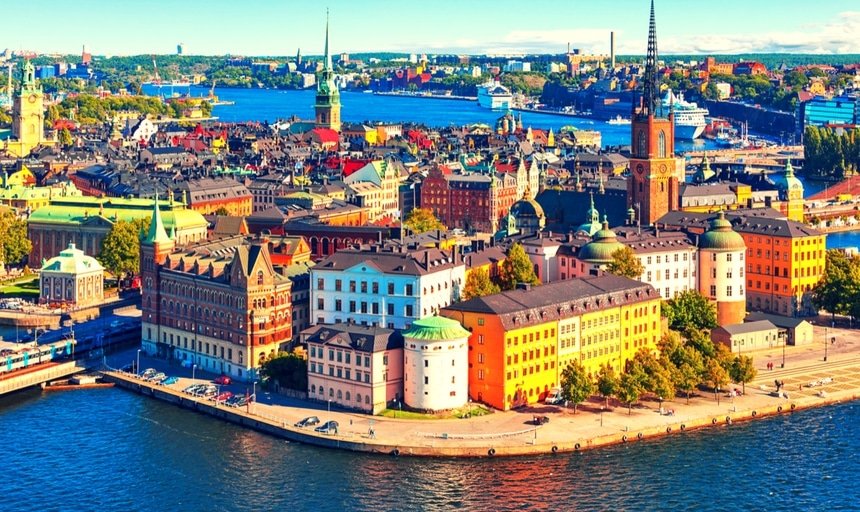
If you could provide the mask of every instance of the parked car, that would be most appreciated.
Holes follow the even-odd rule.
[[[159,383],[163,380],[167,378],[166,374],[162,372],[158,372],[146,379],[147,381],[155,383]]]
[[[550,390],[545,398],[544,403],[550,405],[555,405],[562,404],[564,401],[562,391],[560,387],[555,387]]]
[[[536,426],[543,425],[549,422],[549,417],[544,415],[539,415],[541,416],[534,416],[531,423]]]
[[[242,407],[248,404],[251,400],[247,396],[243,395],[235,395],[227,401],[227,405],[233,407]]]
[[[215,401],[218,402],[224,402],[229,399],[233,397],[233,393],[229,391],[224,391],[215,397]]]
[[[332,434],[332,433],[336,435],[338,432],[338,422],[331,420],[320,426],[315,428],[315,432],[327,434]]]
[[[206,398],[214,397],[218,392],[217,387],[213,386],[206,386],[200,393],[199,391],[199,396]]]
[[[213,382],[220,385],[228,385],[231,383],[231,379],[229,376],[225,375],[220,375],[222,376],[217,377]]]
[[[179,381],[178,377],[174,376],[170,376],[160,382],[161,385],[165,385],[165,386],[174,384]]]
[[[312,426],[319,424],[320,422],[319,418],[315,416],[311,416],[305,418],[294,424],[294,426],[300,428]]]
[[[183,392],[191,394],[192,394],[206,386],[202,384],[193,384],[183,389]]]
[[[147,368],[139,377],[145,380],[146,380],[158,373],[156,369],[152,368]]]

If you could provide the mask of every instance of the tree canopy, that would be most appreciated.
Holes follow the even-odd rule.
[[[644,266],[633,250],[629,246],[625,246],[612,253],[612,260],[607,266],[607,271],[612,274],[638,280],[645,271]]]
[[[149,226],[150,218],[129,221],[117,221],[102,241],[101,250],[97,258],[105,268],[118,277],[124,274],[135,274],[140,272],[140,260],[139,256],[141,235],[146,232]]]
[[[605,364],[601,368],[597,376],[596,386],[598,391],[605,400],[605,406],[608,407],[609,398],[616,395],[619,385],[619,378],[611,365]]]
[[[261,374],[264,378],[278,383],[280,387],[304,392],[307,391],[308,381],[307,377],[308,365],[307,361],[302,357],[296,354],[283,352],[279,352],[276,356],[267,360],[262,365],[261,370]]]
[[[733,382],[742,384],[743,393],[745,394],[745,384],[752,381],[757,376],[757,371],[753,363],[753,359],[749,356],[741,355],[734,358],[728,374]]]
[[[663,314],[668,320],[670,329],[684,333],[688,333],[696,330],[711,329],[717,326],[716,307],[704,296],[696,290],[687,290],[680,293],[663,303]]]
[[[826,266],[824,274],[813,290],[813,302],[818,309],[823,309],[834,315],[850,315],[856,318],[860,315],[860,277],[860,257],[854,256],[848,256],[841,251],[835,250],[828,250],[826,254]]]
[[[433,213],[430,209],[414,208],[407,216],[403,223],[403,225],[407,227],[414,233],[422,233],[434,230],[445,230],[446,228]]]
[[[574,405],[574,413],[576,413],[578,404],[586,400],[594,391],[594,384],[582,365],[580,361],[575,359],[562,372],[560,385],[561,387],[563,398]]]
[[[13,265],[21,263],[30,252],[32,248],[32,244],[28,237],[26,221],[17,217],[14,213],[8,211],[0,214],[0,262]]]
[[[522,245],[518,243],[514,243],[508,251],[506,259],[502,263],[500,274],[501,288],[504,290],[514,290],[519,283],[534,285],[539,285],[540,281],[536,275],[533,266],[526,253]]]
[[[500,288],[490,278],[489,274],[486,269],[479,267],[469,271],[463,291],[463,299],[467,300],[478,297],[495,294],[500,292]]]

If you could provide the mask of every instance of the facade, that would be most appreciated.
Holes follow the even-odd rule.
[[[149,232],[141,244],[142,312],[142,348],[147,354],[188,361],[209,372],[226,374],[237,380],[252,381],[257,379],[260,365],[268,358],[274,357],[281,343],[291,340],[291,281],[275,272],[271,262],[268,240],[258,238],[250,240],[240,236],[192,244],[176,251],[176,239],[167,235],[159,209],[155,209]]]
[[[49,303],[60,303],[72,306],[79,307],[101,304],[104,298],[103,267],[95,258],[85,255],[83,251],[76,248],[74,243],[70,243],[68,248],[44,263],[39,276],[40,284],[40,302]]]
[[[722,210],[715,219],[711,221],[710,229],[699,238],[699,271],[700,281],[699,288],[701,293],[717,304],[717,324],[722,325],[738,324],[744,321],[746,314],[746,298],[744,280],[746,245],[742,236],[734,231],[730,222],[726,218]]]
[[[50,204],[51,200],[55,198],[74,197],[81,197],[83,194],[75,186],[73,182],[69,182],[58,185],[50,186],[30,186],[8,183],[2,188],[0,188],[0,204],[12,207],[21,212],[31,212]]]
[[[844,125],[847,124],[858,124],[860,121],[860,95],[854,94],[852,95],[845,95],[829,98],[822,96],[817,96],[801,105],[803,125],[820,126],[832,124]]]
[[[369,209],[368,218],[372,221],[384,217],[400,218],[399,193],[400,184],[405,177],[405,173],[400,165],[388,160],[372,161],[343,179],[349,190],[346,197],[352,203]]]
[[[247,216],[252,214],[254,198],[246,186],[230,178],[202,178],[179,182],[174,190],[180,192],[183,197],[187,199],[187,204],[189,208],[203,215],[211,215],[224,208],[229,216]]]
[[[55,142],[46,139],[44,132],[44,94],[41,87],[36,81],[34,67],[28,60],[22,68],[21,83],[21,88],[13,98],[12,113],[12,130],[13,140],[5,142],[5,150],[12,155],[19,158],[29,155],[32,150],[40,145],[52,144]]]
[[[74,244],[88,255],[95,256],[101,251],[101,242],[116,222],[151,218],[154,202],[150,199],[131,199],[82,196],[53,198],[49,205],[36,210],[28,217],[28,234],[32,244],[30,261],[38,261],[56,255],[70,243]],[[174,234],[179,246],[206,238],[208,223],[201,214],[186,208],[184,204],[171,201],[160,201],[158,204],[166,229]]]
[[[518,181],[516,177],[508,173],[487,175],[477,173],[447,174],[437,165],[429,171],[427,178],[422,182],[420,202],[422,208],[430,210],[447,227],[494,233],[500,228],[499,222],[508,212],[510,208],[517,200]]]
[[[470,335],[457,321],[438,316],[415,320],[410,328],[402,333],[404,339],[403,360],[404,367],[403,396],[405,404],[414,409],[434,411],[452,409],[465,405],[468,400],[468,339]]]
[[[674,153],[674,141],[675,137],[674,116],[672,112],[665,112],[659,97],[659,89],[657,81],[657,55],[655,18],[652,4],[643,94],[642,103],[633,116],[631,123],[631,131],[632,153],[629,164],[631,176],[628,180],[628,206],[638,208],[641,225],[651,225],[665,213],[678,209],[679,184],[684,182],[684,174],[679,174]]]
[[[441,314],[459,322],[472,333],[469,339],[469,397],[502,410],[542,401],[551,388],[558,386],[562,370],[573,360],[579,360],[590,374],[596,374],[602,365],[610,365],[619,373],[639,349],[655,350],[663,331],[660,315],[660,296],[652,286],[622,277],[608,275],[557,282],[529,289],[521,289],[456,303],[442,310]]]
[[[311,321],[318,324],[353,323],[372,326],[383,326],[393,330],[409,328],[415,320],[436,314],[441,309],[458,300],[465,280],[465,267],[457,251],[444,251],[434,248],[381,246],[377,245],[367,249],[342,249],[321,261],[311,270]]]
[[[326,19],[326,27],[324,65],[320,80],[317,86],[316,102],[314,106],[316,115],[315,124],[317,128],[326,128],[339,132],[341,128],[341,108],[339,92],[334,79],[334,73],[332,67],[332,62],[329,50],[328,18]]]
[[[316,400],[334,403],[340,406],[376,415],[386,408],[390,402],[402,400],[403,382],[403,337],[395,330],[349,324],[316,325],[303,332],[302,337],[308,348],[308,398]]]
[[[780,329],[766,319],[743,323],[722,325],[711,330],[711,338],[714,342],[724,345],[734,354],[740,355],[745,352],[780,347],[786,340],[780,335]]]

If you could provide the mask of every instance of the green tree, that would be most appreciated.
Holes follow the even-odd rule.
[[[134,274],[139,273],[140,260],[139,259],[140,241],[142,234],[148,229],[150,218],[132,220],[130,221],[118,220],[102,241],[101,250],[97,258],[103,266],[116,276],[121,277],[125,274]]]
[[[283,352],[279,352],[276,356],[269,359],[264,362],[261,367],[261,375],[267,380],[276,382],[280,387],[298,391],[307,392],[308,384],[307,374],[308,368],[307,360],[296,354]]]
[[[560,385],[563,398],[574,405],[574,414],[576,414],[578,404],[586,400],[594,391],[594,384],[582,365],[578,360],[573,360],[562,372]]]
[[[506,259],[502,263],[500,274],[501,288],[504,290],[514,290],[518,284],[523,283],[533,285],[539,285],[540,281],[535,274],[533,266],[521,244],[515,242],[508,251]]]
[[[414,208],[407,216],[403,223],[408,228],[415,233],[422,233],[434,230],[445,230],[446,228],[433,213],[430,209]]]
[[[792,87],[803,87],[809,83],[809,78],[802,72],[795,70],[789,72],[784,75],[784,82],[788,85]]]
[[[719,405],[719,390],[729,383],[729,374],[717,358],[712,358],[707,361],[705,376],[706,380],[713,390],[715,399]]]
[[[860,297],[860,257],[854,256],[848,256],[841,251],[835,250],[828,250],[826,254],[826,265],[824,275],[814,288],[812,298],[815,307],[829,311],[834,319],[836,314],[847,315],[852,313],[852,308]]]
[[[745,395],[745,384],[752,381],[757,376],[757,371],[753,363],[753,359],[749,356],[739,355],[733,361],[730,370],[730,374],[731,380],[735,383],[741,383],[743,392]]]
[[[229,216],[230,214],[226,207],[222,206],[215,210],[214,214],[217,216]]]
[[[645,270],[644,266],[633,250],[629,246],[625,246],[613,252],[611,256],[612,260],[607,266],[607,271],[612,274],[633,279],[639,279]]]
[[[716,315],[716,307],[704,296],[696,290],[688,290],[679,293],[673,298],[663,302],[663,314],[668,320],[670,329],[676,330],[685,333],[706,329],[711,329],[717,326]]]
[[[27,224],[25,220],[19,218],[9,210],[0,214],[0,262],[10,265],[15,265],[21,263],[26,256],[30,253],[32,246],[27,233]]]
[[[616,395],[619,385],[619,379],[613,367],[608,364],[601,366],[601,367],[597,377],[596,386],[597,390],[604,399],[606,408],[609,408],[609,398]]]
[[[469,271],[463,291],[463,299],[468,300],[477,297],[481,297],[501,292],[499,286],[492,282],[486,269],[479,267]]]
[[[616,394],[617,399],[628,406],[628,415],[631,414],[632,404],[638,400],[643,390],[638,378],[628,373],[625,373],[621,375],[618,388]]]
[[[70,147],[74,142],[73,138],[68,128],[63,127],[59,134],[59,141],[62,146],[66,148]]]

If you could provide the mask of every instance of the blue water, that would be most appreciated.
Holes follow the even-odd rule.
[[[356,92],[343,92],[341,96],[342,110],[342,119],[346,122],[380,121],[387,122],[412,122],[434,127],[458,126],[481,123],[493,126],[502,113],[479,107],[476,101],[431,99],[405,96],[385,96]],[[235,105],[216,106],[213,110],[213,115],[226,122],[253,121],[273,121],[295,115],[303,119],[313,119],[314,90],[288,90],[223,88],[215,90],[219,99],[234,101]],[[523,126],[544,129],[552,129],[557,133],[561,127],[571,125],[583,130],[597,130],[601,132],[603,145],[630,145],[630,125],[614,125],[590,119],[576,117],[522,112]],[[681,152],[696,149],[711,149],[716,147],[712,141],[701,139],[694,141],[676,141],[676,149]],[[208,87],[190,87],[190,93],[194,96],[204,96],[208,94]],[[145,94],[159,95],[158,88],[149,85],[142,87]],[[189,88],[178,88],[173,92],[184,94],[189,93]],[[170,88],[163,88],[163,94],[170,96]]]
[[[850,231],[846,232],[831,233],[827,235],[827,249],[853,247],[860,247],[860,231]]]
[[[706,431],[691,432],[670,438],[560,456],[484,460],[414,459],[352,454],[288,443],[122,390],[104,389],[43,394],[37,391],[0,399],[0,444],[4,450],[0,495],[4,510],[193,511],[226,511],[455,510],[508,511],[531,510],[766,510],[770,511],[857,510],[856,498],[860,493],[860,460],[856,456],[860,434],[860,404],[850,403]]]

